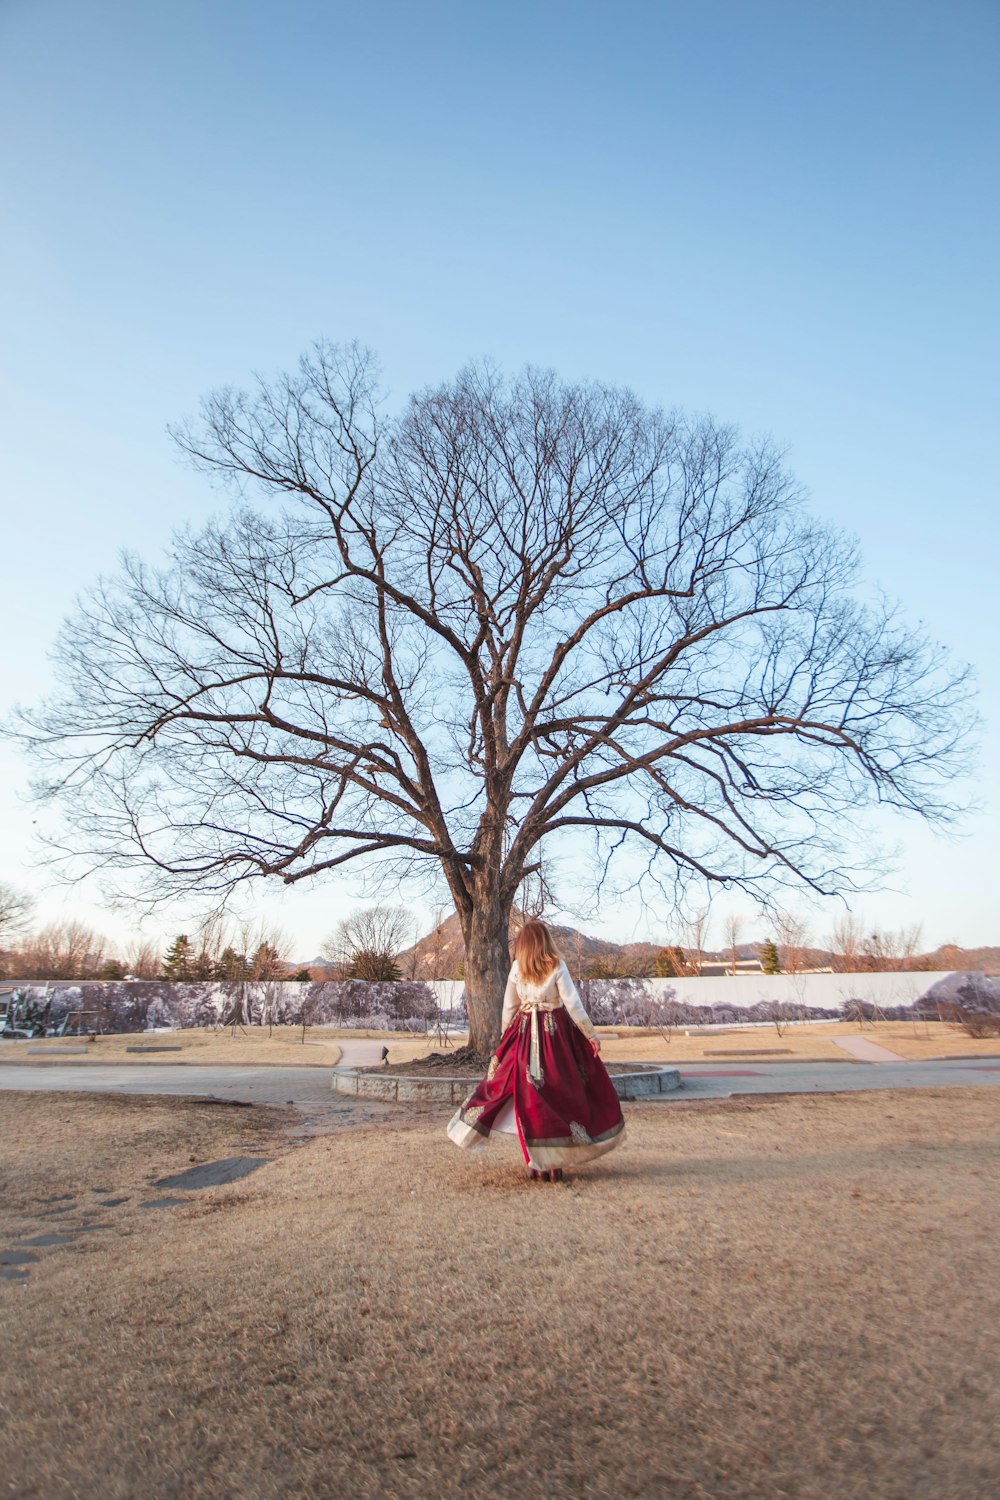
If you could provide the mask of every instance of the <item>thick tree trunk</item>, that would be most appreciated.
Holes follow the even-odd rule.
[[[493,886],[478,892],[469,913],[462,922],[465,945],[465,994],[470,1026],[469,1051],[482,1059],[486,1058],[499,1040],[504,991],[510,966],[509,925],[512,901]]]

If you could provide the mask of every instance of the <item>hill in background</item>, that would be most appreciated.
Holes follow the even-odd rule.
[[[660,947],[652,943],[617,944],[603,939],[590,937],[574,928],[550,924],[557,944],[571,969],[582,977],[607,977],[654,974]],[[398,962],[403,976],[426,979],[461,977],[464,960],[464,945],[458,914],[453,914],[438,927],[400,955]]]
[[[656,973],[657,962],[665,952],[664,946],[649,942],[620,944],[604,939],[591,937],[573,927],[550,924],[555,939],[572,972],[579,978],[647,977]],[[458,916],[454,913],[435,929],[399,955],[399,970],[405,978],[439,979],[463,977],[464,945]],[[905,967],[930,971],[977,971],[1000,974],[1000,946],[964,949],[954,945],[943,945],[934,950],[914,957]],[[824,948],[801,948],[795,956],[794,967],[803,970],[843,969],[847,966],[839,956]],[[746,961],[758,958],[759,943],[740,943],[736,949],[736,958]],[[702,961],[720,963],[732,957],[728,949],[704,951]],[[782,968],[787,971],[791,954],[778,944]],[[871,966],[860,960],[849,966],[858,970]]]

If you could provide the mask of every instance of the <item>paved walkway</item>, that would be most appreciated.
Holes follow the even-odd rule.
[[[235,1100],[257,1104],[317,1104],[330,1102],[332,1069],[314,1066],[305,1068],[217,1066],[205,1065],[194,1067],[175,1064],[108,1065],[90,1064],[43,1064],[36,1066],[0,1063],[0,1090],[90,1091],[135,1094],[166,1094]]]
[[[832,1038],[836,1047],[861,1061],[880,1064],[906,1061],[900,1055],[875,1042],[862,1037]]]
[[[337,1066],[350,1068],[363,1067],[378,1064],[381,1060],[381,1048],[388,1044],[391,1055],[392,1045],[381,1040],[359,1039],[340,1039],[336,1042],[342,1053]]]
[[[0,1063],[0,1090],[103,1091],[134,1094],[165,1094],[240,1100],[248,1103],[318,1105],[331,1103],[331,1068],[309,1068],[160,1065],[41,1064],[37,1066]],[[731,1067],[696,1063],[680,1063],[682,1089],[661,1099],[666,1108],[671,1100],[724,1097],[736,1094],[804,1093],[1000,1084],[1000,1059],[963,1060],[957,1061],[882,1063],[874,1066],[856,1063],[735,1063]],[[346,1044],[352,1051],[350,1066],[378,1060],[381,1043],[361,1040]],[[374,1048],[374,1057],[366,1056],[360,1049]]]
[[[866,1065],[855,1063],[763,1063],[721,1068],[689,1063],[679,1063],[682,1087],[676,1094],[664,1096],[665,1100],[673,1099],[722,1097],[739,1094],[814,1093],[1000,1084],[1000,1060],[983,1059],[958,1061],[900,1062]]]

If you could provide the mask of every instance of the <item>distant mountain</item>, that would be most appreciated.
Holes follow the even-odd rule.
[[[618,944],[604,939],[591,937],[571,927],[549,924],[557,945],[572,971],[580,978],[599,971],[603,977],[653,975],[660,946],[653,943]],[[400,955],[398,962],[404,976],[424,979],[461,977],[465,956],[464,943],[457,914],[453,914],[438,927]]]
[[[639,977],[652,975],[664,946],[649,942],[622,944],[590,936],[572,927],[550,924],[557,944],[575,977]],[[465,953],[460,924],[456,913],[451,915],[438,927],[400,954],[397,964],[404,978],[431,979],[454,979],[462,976]],[[1000,974],[1000,946],[965,949],[952,945],[945,945],[914,958],[909,966],[915,969]],[[796,967],[814,970],[848,968],[839,956],[817,947],[799,950]],[[320,956],[289,968],[308,967],[317,981],[329,973],[330,964]],[[738,959],[751,960],[759,956],[759,943],[740,943],[735,950]],[[703,952],[703,962],[724,962],[731,957],[730,949]],[[779,954],[784,971],[789,968],[789,953],[779,945]],[[849,967],[865,969],[864,960],[859,960]]]
[[[1000,974],[1000,946],[987,946],[967,949],[952,945],[942,945],[931,953],[923,956],[929,960],[928,967],[932,969],[974,971],[990,974]]]

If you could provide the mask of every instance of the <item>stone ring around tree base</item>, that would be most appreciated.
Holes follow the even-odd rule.
[[[333,1073],[332,1092],[390,1103],[440,1103],[458,1106],[465,1100],[477,1080],[471,1076],[447,1077],[409,1076],[402,1073],[387,1077],[379,1069],[336,1068]],[[634,1071],[611,1074],[611,1079],[619,1098],[623,1100],[651,1099],[681,1088],[680,1072],[675,1068],[665,1068],[655,1064],[634,1064]]]

